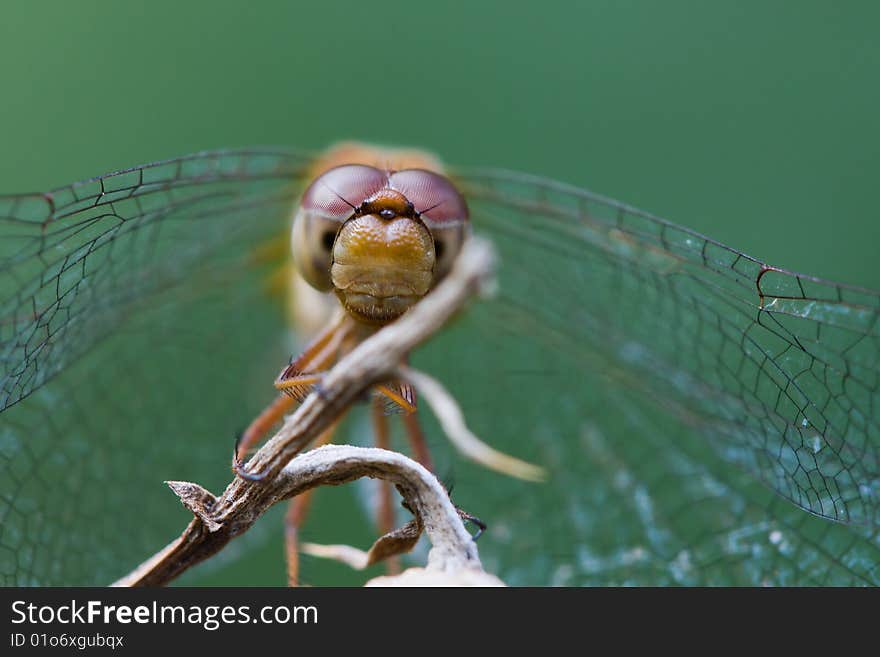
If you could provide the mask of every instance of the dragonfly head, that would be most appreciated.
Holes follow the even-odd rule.
[[[304,194],[294,223],[292,242],[295,261],[300,272],[309,283],[321,290],[334,291],[348,313],[357,320],[372,324],[384,324],[398,317],[429,292],[448,270],[463,241],[468,225],[467,205],[450,181],[437,173],[416,169],[393,172],[362,165],[345,165],[327,171],[316,179]]]

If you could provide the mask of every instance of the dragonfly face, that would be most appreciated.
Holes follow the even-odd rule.
[[[261,245],[282,243],[288,261],[292,215],[298,215],[293,244],[300,273],[334,302],[334,290],[367,319],[394,314],[438,280],[468,228],[491,238],[499,255],[499,293],[476,304],[414,355],[414,365],[442,380],[456,396],[474,433],[498,449],[545,466],[551,476],[539,487],[457,465],[456,501],[490,524],[480,551],[511,584],[816,583],[880,583],[880,292],[786,271],[653,215],[563,183],[506,171],[445,169],[432,156],[416,151],[383,152],[349,144],[316,156],[281,149],[208,152],[137,167],[41,193],[0,197],[0,580],[7,584],[103,584],[114,580],[178,534],[185,516],[174,517],[162,480],[188,479],[218,491],[228,482],[229,439],[275,396],[271,382],[294,348],[285,341],[290,328],[267,284],[277,263],[261,267]],[[454,220],[450,235],[427,198],[389,177],[413,170],[435,172],[454,184]],[[324,174],[346,164],[370,168],[332,182],[360,190],[339,207],[305,191]],[[399,221],[405,241],[389,266],[380,253],[393,242]],[[443,442],[432,438],[443,473]]]
[[[348,313],[359,322],[382,324],[395,319],[426,294],[447,271],[460,248],[468,223],[468,206],[450,181],[440,174],[422,169],[386,170],[359,164],[345,164],[320,174],[303,194],[292,228],[292,249],[296,266],[305,280],[319,290],[334,290]],[[375,160],[386,159],[377,154]]]

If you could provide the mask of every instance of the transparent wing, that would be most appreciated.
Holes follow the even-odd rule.
[[[266,282],[272,268],[259,265],[256,249],[274,237],[285,236],[306,155],[270,151],[229,151],[205,153],[130,169],[41,194],[0,197],[0,582],[7,584],[107,584],[172,538],[186,516],[175,515],[160,481],[190,474],[222,486],[233,438],[273,392],[258,385],[269,380],[288,347],[282,341],[284,322],[279,304],[267,302]]]
[[[510,173],[474,171],[459,176],[472,208],[475,229],[492,236],[501,258],[500,293],[494,301],[478,304],[437,344],[429,345],[421,363],[445,379],[464,402],[469,419],[488,442],[551,467],[551,482],[531,489],[499,479],[488,486],[482,478],[463,505],[491,522],[501,523],[506,542],[488,536],[480,550],[522,573],[522,581],[548,581],[537,573],[552,566],[559,582],[877,583],[880,476],[880,392],[880,298],[877,293],[779,270],[683,228],[618,203],[558,183]]]
[[[446,380],[463,403],[470,423],[491,443],[550,467],[550,483],[532,486],[456,464],[456,501],[491,523],[480,549],[487,565],[512,583],[878,583],[880,558],[877,524],[877,295],[776,271],[692,233],[597,197],[553,183],[506,174],[472,173],[464,179],[478,229],[491,234],[502,257],[501,296],[476,306],[415,356],[416,362]],[[204,154],[142,167],[40,195],[0,198],[0,576],[6,584],[103,584],[117,578],[176,534],[188,518],[158,482],[185,476],[216,490],[227,482],[231,439],[274,394],[266,385],[290,350],[279,303],[270,303],[265,290],[272,267],[254,266],[255,248],[284,233],[306,155],[248,151]],[[443,467],[442,433],[429,425],[428,434]]]
[[[122,322],[131,303],[159,289],[195,275],[194,263],[226,244],[251,236],[263,226],[260,220],[280,204],[292,204],[295,193],[293,183],[307,157],[272,151],[224,151],[200,154],[117,172],[42,194],[0,197],[0,318],[2,329],[0,345],[0,410],[15,403],[57,373],[64,361],[73,359]]]

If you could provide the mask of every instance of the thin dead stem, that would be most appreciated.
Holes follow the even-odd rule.
[[[400,377],[414,386],[416,390],[431,407],[450,441],[466,456],[477,463],[508,475],[530,481],[541,481],[545,478],[544,469],[498,451],[481,441],[466,425],[462,411],[452,395],[435,379],[424,373],[407,366],[400,366],[397,371]]]
[[[271,481],[261,483],[266,494],[260,501],[260,506],[251,508],[250,523],[275,503],[321,485],[340,485],[362,477],[380,478],[394,483],[432,543],[426,570],[436,573],[481,572],[481,567],[475,543],[463,525],[445,490],[435,477],[422,466],[406,456],[387,450],[339,445],[327,445],[299,455]],[[195,484],[184,482],[166,482],[196,517],[182,536],[126,577],[116,582],[115,586],[165,585],[177,572],[182,572],[179,561],[191,565],[226,543],[233,535],[229,527],[211,523],[212,511],[218,500],[206,490]],[[236,527],[239,534],[247,528],[244,518]]]

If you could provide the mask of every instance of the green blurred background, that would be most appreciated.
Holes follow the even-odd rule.
[[[265,144],[317,149],[338,139],[354,138],[427,147],[454,164],[499,166],[547,175],[623,200],[690,227],[775,265],[880,288],[880,224],[875,208],[880,170],[880,48],[876,35],[880,6],[872,2],[630,2],[618,0],[540,4],[524,10],[513,3],[219,2],[153,2],[5,3],[0,21],[0,68],[2,72],[0,193],[41,190],[117,168],[209,148]],[[330,541],[351,539],[344,526],[356,522],[365,538],[370,529],[348,497],[332,492],[316,507],[309,534]],[[280,532],[276,538],[260,542],[245,568],[215,574],[225,584],[281,583]],[[354,581],[322,564],[307,564],[305,576],[320,581]],[[211,583],[215,575],[206,571],[197,582]]]

